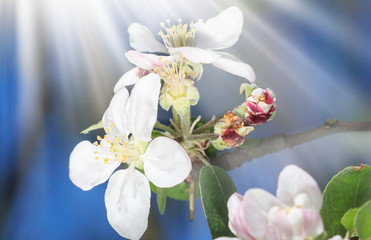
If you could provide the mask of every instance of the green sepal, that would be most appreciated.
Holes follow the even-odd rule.
[[[86,129],[80,132],[82,134],[87,134],[91,131],[103,128],[103,122],[101,121],[97,123],[92,125]]]
[[[166,207],[167,190],[166,188],[161,188],[157,187],[157,202],[159,211],[161,215],[163,215],[165,211]]]
[[[240,93],[241,95],[244,91],[245,93],[246,100],[250,95],[251,95],[252,91],[256,89],[257,88],[259,87],[255,84],[253,84],[243,83],[242,85],[241,83],[240,89]]]
[[[181,116],[183,116],[190,108],[190,103],[188,99],[189,98],[183,97],[179,97],[181,98],[176,98],[173,102],[173,106],[177,113]]]

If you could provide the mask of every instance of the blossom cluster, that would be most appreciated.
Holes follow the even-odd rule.
[[[228,111],[219,122],[210,121],[206,123],[200,122],[200,117],[191,122],[190,107],[196,105],[201,97],[195,85],[203,75],[203,64],[211,64],[218,68],[246,79],[252,83],[255,79],[255,73],[250,66],[229,53],[218,51],[229,47],[236,43],[242,31],[243,19],[241,11],[236,7],[231,7],[204,22],[199,20],[188,24],[179,19],[176,24],[171,25],[169,20],[160,24],[162,28],[159,33],[163,43],[159,42],[148,28],[138,23],[131,24],[128,29],[130,44],[135,50],[127,51],[125,57],[136,66],[124,74],[113,88],[114,95],[102,118],[102,126],[105,132],[103,136],[97,136],[96,142],[83,141],[76,145],[71,154],[69,164],[71,181],[78,187],[86,191],[109,180],[105,194],[105,203],[109,224],[124,238],[139,239],[147,229],[151,193],[150,182],[158,188],[171,188],[183,182],[192,180],[190,173],[194,162],[209,163],[205,150],[213,144],[219,150],[236,147],[243,143],[247,134],[253,130],[253,126],[262,124],[273,118],[276,109],[274,93],[270,90],[264,90],[254,85],[254,89],[247,95],[244,103],[232,111]],[[167,110],[173,109],[173,118],[169,127],[157,121],[158,105]],[[126,87],[130,85],[135,85],[130,93]]]

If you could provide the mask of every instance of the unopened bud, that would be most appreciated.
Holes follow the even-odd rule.
[[[248,124],[253,125],[260,125],[265,123],[268,121],[272,120],[275,114],[276,110],[275,95],[269,88],[265,90],[261,88],[255,88],[247,98],[245,103],[246,105],[246,110],[244,115]]]

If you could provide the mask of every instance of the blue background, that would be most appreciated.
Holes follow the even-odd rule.
[[[81,140],[95,138],[95,134],[79,135],[81,130],[100,120],[113,94],[112,89],[119,77],[133,67],[124,57],[124,53],[131,49],[128,42],[127,27],[133,22],[139,22],[149,27],[156,36],[160,28],[160,22],[168,18],[175,22],[180,16],[184,22],[201,18],[206,19],[233,5],[238,6],[244,14],[244,27],[239,41],[233,46],[226,50],[252,66],[256,72],[258,86],[271,88],[277,96],[278,111],[274,120],[266,125],[257,127],[250,137],[269,136],[280,133],[294,133],[320,126],[327,118],[337,118],[344,121],[371,121],[371,47],[371,5],[370,1],[339,0],[325,1],[264,0],[256,1],[215,1],[207,0],[171,1],[159,0],[155,1],[101,0],[91,1],[11,0],[0,0],[0,230],[2,239],[120,239],[119,235],[109,226],[104,205],[104,194],[106,183],[84,192],[72,184],[68,176],[68,159],[73,147]],[[371,163],[370,133],[342,133],[330,136],[277,153],[262,157],[229,172],[241,194],[251,187],[260,187],[274,193],[278,174],[286,164],[294,163],[308,171],[318,182],[322,189],[335,173],[347,166],[362,163]],[[159,215],[153,194],[149,227],[143,239],[211,239],[200,201],[196,200],[195,219],[191,224],[188,220],[188,202],[168,200],[165,216]],[[205,119],[221,114],[243,101],[243,96],[238,94],[239,86],[244,80],[210,66],[205,66],[203,77],[197,85],[201,95],[200,103],[192,109],[194,116],[201,115]],[[158,117],[163,121],[168,121],[170,115],[161,109]]]

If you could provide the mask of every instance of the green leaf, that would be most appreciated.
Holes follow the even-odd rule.
[[[157,187],[157,202],[159,210],[162,216],[164,214],[166,207],[167,190],[166,188],[161,188]]]
[[[355,226],[360,238],[360,240],[370,240],[371,238],[371,200],[370,200],[364,204],[359,210],[356,216],[355,221]],[[367,187],[371,187],[370,182],[369,182]]]
[[[97,123],[84,130],[79,133],[84,134],[86,134],[90,132],[91,131],[103,128],[103,124],[101,120],[100,122]]]
[[[327,231],[329,238],[337,234],[344,236],[347,231],[341,223],[341,220],[345,213],[350,209],[360,207],[367,201],[371,199],[371,189],[370,185],[371,181],[371,167],[366,165],[362,165],[358,167],[348,167],[333,177],[331,181],[327,185],[323,193],[323,204],[320,213],[323,219],[325,230]]]
[[[189,196],[187,191],[188,185],[187,187],[187,183],[183,182],[171,188],[168,188],[167,191],[167,196],[170,198],[178,200],[189,200]]]
[[[187,183],[183,182],[171,188],[166,188],[166,195],[169,199],[170,198],[177,200],[189,200],[188,187]],[[200,197],[200,193],[199,189],[198,182],[196,182],[195,187],[195,198],[196,198]],[[154,184],[150,182],[150,187],[152,191],[153,192],[157,194],[157,189],[158,189]]]
[[[201,169],[200,174],[200,178],[199,182],[202,202],[204,211],[208,224],[213,239],[223,236],[228,236],[232,237],[234,236],[229,229],[228,224],[228,215],[227,202],[230,196],[235,192],[236,192],[236,188],[232,180],[225,170],[219,167],[213,166],[206,166]]]
[[[359,209],[360,208],[353,208],[349,210],[348,210],[341,219],[341,222],[344,227],[349,231],[354,231],[354,223],[355,217]]]

